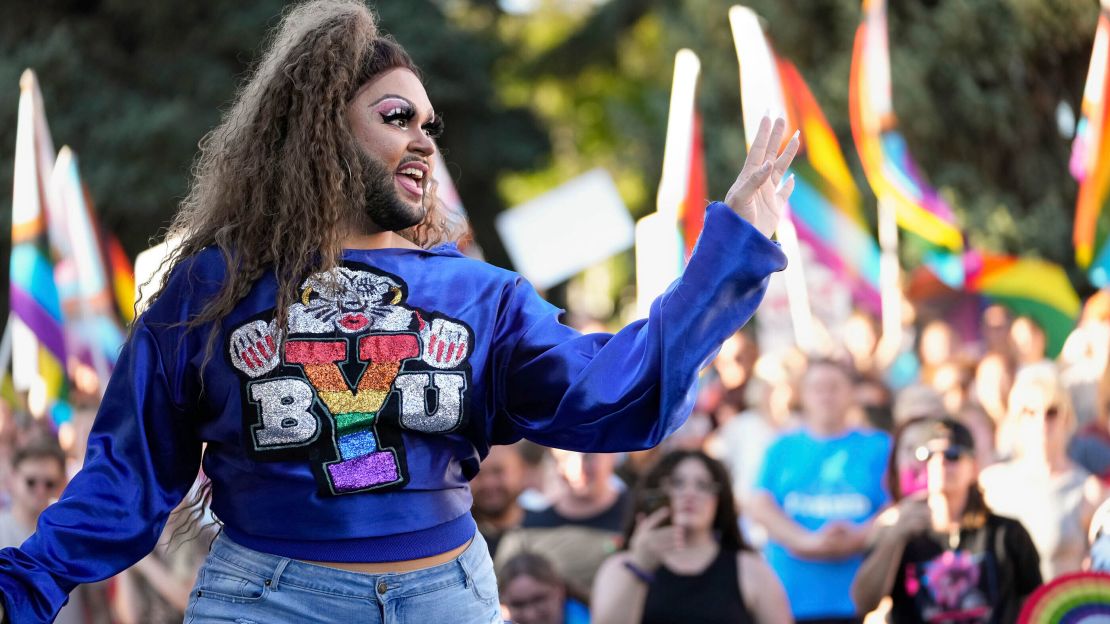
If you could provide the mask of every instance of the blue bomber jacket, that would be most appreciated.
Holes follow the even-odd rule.
[[[468,483],[491,446],[526,438],[543,445],[581,451],[624,451],[653,447],[683,423],[692,407],[697,373],[725,339],[751,317],[762,298],[769,274],[786,266],[780,248],[719,202],[708,207],[704,232],[683,276],[654,302],[649,316],[614,334],[580,334],[558,322],[559,312],[517,275],[464,257],[451,244],[428,250],[389,249],[344,251],[342,266],[304,280],[283,329],[274,323],[275,279],[262,278],[220,325],[212,348],[207,327],[183,328],[219,288],[227,268],[218,249],[209,249],[175,267],[165,291],[135,325],[111,379],[90,436],[85,464],[56,503],[41,514],[36,533],[20,547],[0,550],[0,594],[14,623],[50,622],[76,584],[105,580],[151,551],[169,515],[191,487],[201,463],[212,484],[212,508],[230,539],[255,550],[304,560],[378,562],[423,558],[460,546],[475,534]]]

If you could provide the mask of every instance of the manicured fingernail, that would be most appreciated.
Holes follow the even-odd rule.
[[[791,138],[791,140],[799,140],[800,138],[800,129],[797,129],[793,134]]]

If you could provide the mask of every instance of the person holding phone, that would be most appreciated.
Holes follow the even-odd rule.
[[[736,508],[726,467],[700,450],[676,450],[665,455],[645,475],[634,492],[635,519],[626,530],[627,549],[609,557],[599,569],[592,594],[591,613],[593,624],[690,624],[722,622],[775,624],[792,622],[784,589],[773,571],[745,542],[740,534]]]
[[[935,622],[986,623],[1015,621],[1024,599],[1040,585],[1039,557],[1027,530],[1015,520],[996,515],[987,507],[977,482],[978,472],[972,434],[964,425],[950,418],[924,418],[903,424],[895,432],[895,450],[887,472],[895,504],[881,514],[876,523],[875,540],[852,585],[852,599],[863,614],[876,608],[884,597],[891,596],[890,620],[893,624]]]

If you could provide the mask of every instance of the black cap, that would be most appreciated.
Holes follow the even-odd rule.
[[[954,451],[953,460],[961,455],[971,456],[974,452],[974,439],[969,429],[957,420],[950,418],[933,420],[933,430],[928,440],[918,451],[918,459],[925,460],[930,455],[930,451],[939,451],[934,446],[935,442],[942,440],[948,441],[947,448]]]

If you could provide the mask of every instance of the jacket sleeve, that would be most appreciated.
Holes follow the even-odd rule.
[[[498,412],[491,429],[491,442],[504,443],[523,437],[544,445],[579,451],[626,451],[653,447],[684,423],[695,401],[697,375],[726,339],[750,319],[762,299],[770,274],[785,268],[786,260],[780,248],[719,201],[708,206],[703,232],[684,274],[653,302],[648,319],[634,322],[616,334],[581,334],[557,322],[559,310],[542,300],[529,285],[520,279],[507,304],[495,352]]]
[[[193,422],[196,378],[187,375],[188,349],[183,347],[182,331],[167,329],[187,313],[188,303],[181,276],[177,274],[164,295],[136,323],[117,363],[90,432],[84,466],[64,490],[60,499],[41,514],[36,531],[21,547],[0,549],[0,588],[7,617],[20,624],[50,622],[68,599],[68,594],[78,585],[108,578],[133,564],[153,549],[169,514],[186,495],[198,472],[202,447]],[[208,329],[201,327],[189,334],[204,334]]]

